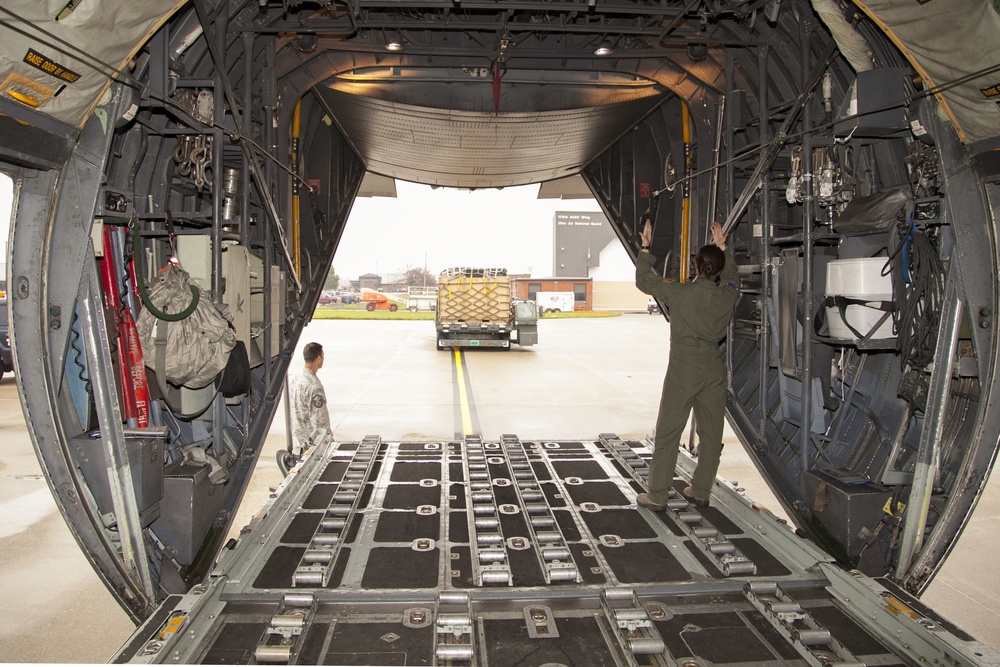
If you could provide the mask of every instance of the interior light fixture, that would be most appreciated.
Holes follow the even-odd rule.
[[[389,52],[399,52],[403,50],[403,45],[401,37],[398,33],[390,33],[388,36],[385,47]]]
[[[613,54],[614,50],[611,43],[607,40],[605,40],[594,50],[594,55],[599,56],[608,56]]]

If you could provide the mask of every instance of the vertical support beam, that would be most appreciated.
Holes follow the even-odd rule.
[[[114,372],[110,355],[110,342],[105,328],[100,292],[95,269],[92,264],[84,270],[85,282],[81,287],[78,305],[94,400],[101,432],[121,550],[121,556],[125,569],[135,574],[145,596],[151,603],[155,598],[155,592],[145,548],[139,511],[130,464],[128,458],[120,411],[114,388]]]
[[[760,242],[761,290],[760,298],[761,320],[761,345],[759,375],[758,406],[759,414],[758,435],[758,447],[762,449],[766,446],[766,418],[768,406],[767,399],[768,379],[770,371],[770,319],[767,309],[767,303],[770,298],[771,288],[770,235],[770,204],[771,200],[770,183],[770,170],[764,172],[762,183],[761,233]],[[770,142],[768,83],[767,73],[768,69],[769,46],[765,45],[758,48],[758,94],[760,143]]]
[[[150,58],[149,63],[149,86],[142,89],[145,102],[153,106],[162,106],[162,102],[155,96],[148,95],[151,90],[166,96],[168,89],[168,75],[169,59],[168,50],[171,24],[168,22],[153,35],[149,43]]]
[[[801,380],[800,474],[801,497],[806,498],[804,473],[808,470],[812,451],[812,434],[811,430],[812,414],[812,368],[813,346],[812,336],[813,304],[813,212],[814,194],[812,167],[812,95],[806,95],[802,100],[802,117],[804,177],[803,215],[802,226],[803,233],[802,336],[803,358]],[[807,19],[803,21],[800,39],[800,58],[803,92],[809,91],[811,21]]]
[[[224,194],[223,144],[225,135],[220,128],[225,127],[225,109],[218,74],[213,89],[214,100],[213,119],[215,127],[213,134],[212,159],[213,168],[212,221],[213,238],[212,249],[212,287],[216,304],[220,306],[223,302],[223,288],[224,282],[222,259],[223,222],[222,217]],[[225,408],[225,399],[219,391],[213,401],[213,414],[212,447],[218,456],[225,452],[223,437],[224,427],[226,423]],[[220,16],[217,23],[212,25],[216,31],[215,35],[206,32],[205,36],[206,40],[216,39],[219,52],[226,54],[226,29],[228,14],[224,11]],[[226,64],[223,56],[223,61],[216,63],[217,68],[225,68]],[[225,98],[231,105],[235,100],[234,95]],[[234,108],[230,110],[234,117],[239,111]]]
[[[943,435],[950,399],[950,385],[952,377],[952,364],[956,353],[963,308],[957,292],[955,261],[949,265],[944,301],[946,309],[941,319],[935,352],[935,359],[931,375],[926,410],[917,453],[913,482],[908,500],[898,563],[896,571],[898,580],[903,580],[923,543],[931,495],[938,468]]]
[[[276,131],[274,127],[274,121],[277,111],[277,87],[275,71],[276,51],[274,37],[268,39],[264,50],[265,60],[262,77],[263,138],[266,149],[271,155],[276,155]],[[264,328],[264,378],[270,377],[272,358],[273,337],[279,334],[272,329],[271,315],[273,306],[272,292],[273,288],[272,271],[266,267],[264,278],[264,316],[269,325]],[[264,251],[263,266],[270,267],[275,264],[274,242],[271,225],[261,225]],[[264,182],[259,184],[259,188],[270,191],[275,177],[276,167],[271,159],[264,163]],[[257,159],[252,153],[245,156],[248,162]]]
[[[242,40],[243,52],[243,107],[248,118],[252,123],[253,111],[253,76],[255,40],[255,35],[251,31],[243,32]],[[249,247],[250,240],[249,235],[250,188],[249,181],[250,170],[249,161],[253,156],[244,152],[242,156],[241,185],[241,209],[240,242],[244,247]]]

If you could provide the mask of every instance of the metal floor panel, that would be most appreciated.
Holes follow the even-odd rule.
[[[322,444],[308,454],[277,491],[270,505],[246,528],[235,548],[225,552],[208,582],[186,595],[157,633],[135,654],[119,656],[137,662],[273,663],[399,665],[620,665],[917,664],[904,650],[887,644],[885,633],[871,633],[865,605],[843,605],[824,554],[728,486],[717,484],[711,508],[694,508],[677,495],[662,514],[636,507],[651,453],[649,444],[604,434],[594,441],[524,441],[507,434],[500,441],[384,442],[372,435],[359,442]]]

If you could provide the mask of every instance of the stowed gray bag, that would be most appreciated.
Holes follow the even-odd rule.
[[[210,299],[202,298],[197,287],[191,285],[188,273],[176,265],[169,265],[159,276],[155,284],[149,289],[148,298],[154,308],[144,308],[139,315],[137,325],[146,366],[155,371],[162,391],[165,380],[174,385],[197,389],[208,386],[226,366],[231,351],[236,343],[236,335],[227,312],[221,312]],[[153,310],[171,318],[161,320]],[[195,308],[189,314],[183,315],[193,304]]]

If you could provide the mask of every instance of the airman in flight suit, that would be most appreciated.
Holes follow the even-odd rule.
[[[683,283],[663,280],[653,269],[654,257],[649,251],[653,233],[648,220],[641,234],[642,246],[636,264],[636,285],[639,290],[656,298],[668,308],[670,317],[670,343],[669,362],[660,403],[655,435],[655,448],[649,472],[648,493],[639,494],[638,505],[659,511],[665,507],[674,477],[681,436],[693,407],[699,440],[698,461],[690,487],[684,488],[683,495],[696,506],[707,506],[720,461],[727,390],[727,375],[719,344],[726,335],[739,294],[738,270],[731,249],[719,223],[713,223],[711,229],[715,245],[702,246],[695,258],[697,276],[693,282]]]

